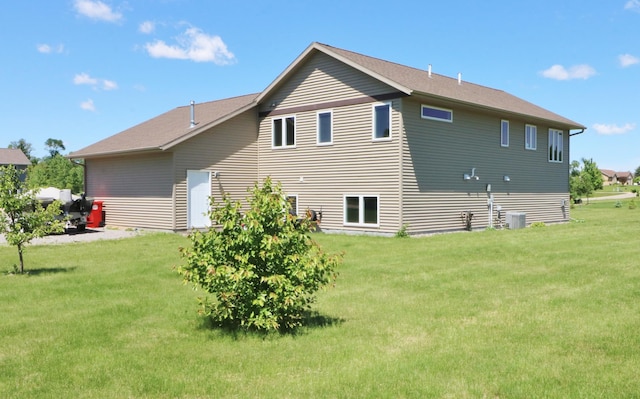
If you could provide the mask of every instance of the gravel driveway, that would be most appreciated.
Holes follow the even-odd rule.
[[[88,228],[83,232],[77,232],[73,229],[69,229],[69,233],[52,235],[46,237],[35,239],[27,245],[50,244],[63,244],[77,242],[86,242],[99,240],[116,239],[131,237],[142,234],[144,232],[140,230],[131,230],[108,228]],[[6,241],[3,235],[0,235],[0,245],[7,245]]]

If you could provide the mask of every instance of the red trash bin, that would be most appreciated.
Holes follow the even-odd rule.
[[[87,219],[87,227],[93,228],[100,227],[104,227],[106,222],[106,214],[104,209],[103,200],[94,200],[91,211]]]

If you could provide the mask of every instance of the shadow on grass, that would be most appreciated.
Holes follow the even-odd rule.
[[[24,273],[19,273],[17,267],[13,267],[15,268],[12,270],[5,271],[4,275],[28,276],[36,276],[52,274],[72,272],[77,268],[75,267],[65,268],[59,267],[49,268],[27,269],[24,270]]]
[[[245,337],[258,337],[281,336],[298,336],[315,329],[326,328],[339,325],[345,322],[345,319],[323,315],[316,311],[309,311],[304,314],[302,320],[302,325],[296,328],[284,329],[276,331],[268,331],[246,328],[237,324],[219,323],[215,321],[210,317],[202,316],[199,328],[201,330],[216,331],[235,340]]]

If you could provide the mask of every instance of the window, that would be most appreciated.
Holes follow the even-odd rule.
[[[291,147],[295,147],[295,117],[289,116],[290,117],[277,118],[273,119],[272,134],[272,144],[273,148]]]
[[[317,144],[332,144],[332,111],[322,111],[317,113]]]
[[[509,121],[507,120],[502,120],[501,123],[501,146],[504,147],[508,147],[509,145]]]
[[[373,134],[373,139],[376,140],[391,139],[391,133],[390,110],[391,107],[389,103],[379,104],[373,106],[374,113]]]
[[[549,162],[563,162],[563,131],[555,129],[549,129],[549,139],[548,143],[549,151]]]
[[[298,195],[287,195],[285,200],[289,203],[290,207],[289,211],[292,215],[297,216],[298,214]]]
[[[452,122],[453,116],[453,111],[448,109],[441,108],[425,105],[421,105],[421,117],[424,119],[428,119],[448,122]]]
[[[525,149],[530,150],[536,150],[537,146],[537,127],[533,125],[527,125],[529,124],[525,125]]]
[[[347,225],[359,225],[376,226],[379,224],[378,205],[379,200],[377,196],[353,195],[355,196],[345,196],[344,207],[344,223]]]

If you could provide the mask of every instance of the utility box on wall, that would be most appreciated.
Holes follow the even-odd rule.
[[[506,224],[509,229],[518,229],[526,227],[526,213],[522,212],[506,212]]]

